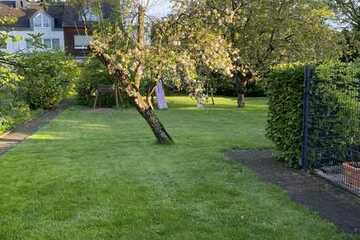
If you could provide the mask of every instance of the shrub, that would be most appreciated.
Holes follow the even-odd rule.
[[[329,162],[330,156],[325,155],[330,154],[332,158],[339,160],[345,160],[345,156],[350,145],[359,144],[359,120],[360,116],[359,111],[359,90],[360,68],[360,64],[349,64],[337,62],[332,62],[316,66],[316,78],[311,85],[310,112],[311,119],[309,133],[310,149],[313,149],[309,153],[310,165],[313,167],[324,159]],[[267,136],[274,142],[276,147],[279,152],[279,157],[293,167],[298,166],[298,162],[301,156],[301,151],[303,139],[303,118],[304,66],[301,64],[293,64],[289,65],[282,65],[275,67],[267,77],[267,84],[269,96],[269,114],[267,130]],[[326,148],[332,151],[321,151]]]
[[[27,104],[26,104],[19,99],[19,97],[17,85],[22,78],[18,75],[11,69],[1,66],[0,67],[0,132],[2,132],[11,129],[16,124],[24,121],[30,118],[30,110]]]
[[[27,67],[21,72],[24,76],[24,80],[20,82],[24,97],[26,101],[32,109],[42,108],[45,109],[50,109],[56,107],[67,94],[72,84],[78,77],[79,73],[79,69],[75,61],[72,60],[62,52],[58,51],[53,51],[49,52],[39,52],[33,53],[24,57],[22,63]]]
[[[96,89],[97,85],[102,84],[111,85],[114,83],[114,79],[111,78],[107,71],[105,67],[101,62],[94,58],[90,58],[85,62],[81,68],[81,73],[80,77],[76,83],[75,88],[77,93],[77,97],[79,104],[86,105],[92,105],[94,100],[93,96]],[[112,96],[112,98],[106,98],[107,104],[114,104],[114,100]]]
[[[261,80],[257,80],[257,81],[250,82],[247,86],[246,91],[246,96],[249,97],[264,97],[266,96],[265,85],[265,81]]]

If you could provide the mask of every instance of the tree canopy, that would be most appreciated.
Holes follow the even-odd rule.
[[[336,32],[328,26],[326,20],[334,17],[334,13],[324,1],[305,0],[277,1],[261,0],[254,1],[242,0],[227,0],[223,1],[207,0],[200,1],[184,0],[173,0],[176,9],[177,21],[188,27],[187,32],[197,32],[201,29],[209,29],[223,37],[230,47],[227,51],[231,54],[233,79],[236,84],[239,97],[239,106],[244,106],[244,94],[247,82],[252,79],[259,77],[273,65],[284,62],[303,61],[321,61],[339,56]]]

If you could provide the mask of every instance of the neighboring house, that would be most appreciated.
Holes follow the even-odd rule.
[[[63,2],[59,2],[51,5],[45,9],[38,3],[18,0],[6,1],[0,0],[0,16],[13,16],[18,19],[15,25],[7,27],[6,30],[12,35],[21,37],[20,41],[8,41],[6,46],[0,46],[1,47],[12,53],[21,51],[24,52],[30,52],[35,49],[32,40],[31,34],[41,34],[41,41],[46,49],[61,49],[68,53],[78,56],[83,56],[87,54],[87,47],[92,37],[88,35],[91,31],[89,25],[85,26],[83,18],[87,19],[87,24],[98,20],[98,18],[93,14],[89,8],[85,9],[81,9],[70,6]],[[111,11],[111,6],[104,5],[103,13],[109,15]]]

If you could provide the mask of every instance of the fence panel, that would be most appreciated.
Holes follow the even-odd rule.
[[[303,133],[304,139],[301,166],[306,169],[309,168],[314,169],[320,175],[335,183],[344,187],[356,194],[360,195],[360,80],[354,76],[340,77],[332,76],[325,79],[316,75],[316,70],[310,66],[305,66],[305,73],[304,115],[304,124]]]

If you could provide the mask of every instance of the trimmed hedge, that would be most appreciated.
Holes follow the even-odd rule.
[[[350,145],[360,145],[360,136],[359,123],[360,113],[359,94],[360,64],[356,63],[351,63],[332,62],[316,66],[316,78],[311,86],[310,109],[309,150],[310,167],[316,167],[324,161],[328,164],[332,164],[331,161],[335,164],[345,159]],[[275,67],[267,77],[267,84],[269,96],[269,113],[267,131],[267,136],[274,142],[279,154],[279,158],[288,163],[289,166],[298,167],[298,163],[301,156],[301,151],[303,139],[303,122],[304,64],[291,64],[289,65],[282,65]]]
[[[312,84],[310,103],[311,125],[315,127],[310,127],[309,136],[309,143],[310,149],[308,156],[312,167],[316,167],[336,165],[348,159],[349,149],[360,146],[360,68],[360,64],[352,63],[333,62],[331,63],[319,65],[316,70],[316,81]]]
[[[267,137],[271,139],[275,144],[277,150],[278,150],[280,159],[287,162],[291,166],[297,166],[300,155],[301,157],[302,135],[303,103],[304,81],[304,65],[300,64],[291,64],[287,65],[281,65],[274,67],[270,73],[266,77],[269,102],[269,110],[267,130]]]

